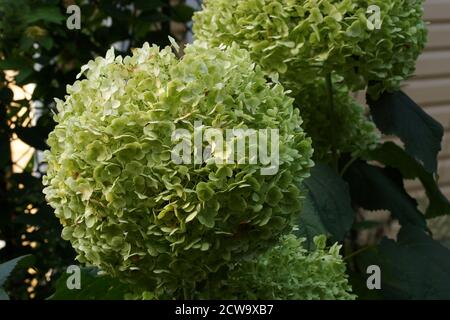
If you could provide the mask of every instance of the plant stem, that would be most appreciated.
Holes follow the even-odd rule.
[[[353,257],[363,252],[373,248],[377,246],[375,245],[371,245],[364,247],[353,252],[347,256],[343,258],[344,261],[348,260]]]
[[[185,281],[182,282],[183,290],[183,300],[189,300],[189,296]]]
[[[353,157],[352,159],[347,162],[340,172],[340,175],[341,177],[344,176],[344,175],[350,166],[357,160],[358,160],[358,157]]]
[[[338,153],[336,149],[336,137],[335,126],[333,122],[335,120],[334,113],[335,109],[334,100],[333,86],[332,79],[332,74],[331,72],[326,75],[326,87],[327,91],[329,112],[328,113],[330,122],[331,130],[331,138],[330,136],[331,143],[331,147],[332,163],[335,170],[338,171],[338,163],[339,157]]]
[[[2,254],[7,257],[9,255],[14,253],[15,246],[9,243],[13,241],[15,235],[14,226],[12,223],[14,208],[11,200],[11,196],[9,193],[11,186],[11,177],[13,173],[13,168],[11,144],[11,130],[8,121],[8,112],[10,101],[4,99],[0,101],[0,207],[2,212],[0,214],[0,221],[4,222],[5,227],[2,226],[2,237],[7,243],[6,247],[2,250]],[[6,83],[0,83],[0,90],[9,90]]]

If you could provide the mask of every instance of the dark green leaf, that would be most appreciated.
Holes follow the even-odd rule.
[[[359,255],[357,261],[360,271],[365,272],[368,265],[379,265],[381,272],[381,292],[384,298],[389,299],[450,299],[450,250],[444,247],[436,241],[431,238],[419,228],[412,226],[406,226],[401,229],[396,243],[394,240],[383,239],[379,246]]]
[[[382,223],[378,221],[366,220],[354,224],[353,228],[356,230],[363,230],[370,229],[375,227],[379,227],[381,224]]]
[[[425,219],[422,213],[418,210],[416,201],[408,195],[404,189],[403,180],[400,172],[392,168],[381,168],[373,166],[361,161],[357,161],[349,167],[344,177],[350,185],[350,191],[353,201],[364,209],[371,210],[389,210],[393,216],[403,225],[411,224],[418,226],[423,229],[427,228]]]
[[[15,129],[15,132],[20,139],[24,142],[30,146],[35,148],[39,150],[43,150],[47,149],[47,146],[45,141],[46,137],[41,135],[39,129],[35,127],[19,127]]]
[[[31,69],[21,69],[18,74],[15,78],[16,84],[18,85],[22,85],[27,84],[30,76],[33,72],[33,70]]]
[[[380,290],[369,290],[367,287],[367,279],[368,275],[364,272],[366,269],[364,268],[363,273],[348,271],[349,278],[349,282],[352,288],[353,293],[357,294],[358,300],[382,300],[383,298],[382,294],[381,294]]]
[[[24,268],[29,266],[33,264],[34,260],[33,256],[29,255],[24,255],[1,264],[0,265],[0,300],[8,300],[9,298],[6,292],[3,288],[6,282],[13,271],[18,268]]]
[[[300,228],[300,232],[310,240],[312,236],[319,234],[327,233],[331,235],[334,241],[341,241],[352,225],[354,217],[354,212],[351,206],[351,201],[347,183],[333,170],[326,165],[318,164],[311,171],[311,176],[303,183],[308,192],[306,204],[299,222]]]
[[[45,49],[50,50],[52,47],[54,43],[52,38],[50,37],[45,37],[41,39],[40,38],[39,42]]]
[[[44,150],[48,148],[46,141],[48,135],[51,131],[54,126],[54,123],[51,117],[47,116],[41,116],[38,121],[34,127],[16,127],[15,132],[20,139],[24,142],[33,147],[39,150]]]
[[[134,1],[134,5],[135,5],[137,9],[144,10],[155,10],[161,6],[163,4],[161,0],[138,0]]]
[[[13,100],[13,93],[11,89],[6,87],[4,87],[0,89],[0,104],[7,105]]]
[[[0,287],[2,287],[5,283],[9,276],[14,270],[14,269],[29,266],[33,263],[34,258],[30,255],[25,255],[19,257],[0,264]]]
[[[21,85],[25,83],[27,78],[33,73],[33,68],[30,64],[28,60],[22,57],[13,57],[15,58],[10,58],[2,60],[0,60],[0,70],[16,70],[20,72],[15,76],[15,80],[18,85]]]
[[[67,280],[71,274],[64,273],[59,280],[58,278],[55,293],[48,299],[55,300],[115,300],[124,299],[124,294],[128,291],[128,286],[107,275],[98,275],[98,269],[92,268],[81,268],[81,274],[80,289],[69,289],[67,286]]]
[[[194,10],[193,8],[184,4],[180,4],[172,8],[172,18],[173,20],[178,22],[185,23],[191,20]]]
[[[429,205],[426,212],[426,217],[431,218],[443,215],[450,214],[450,202],[441,192],[437,183],[432,174],[426,171],[424,167],[397,145],[391,142],[387,142],[371,153],[372,159],[380,162],[388,166],[398,169],[402,174],[405,179],[413,179],[418,178],[424,187],[429,201]]]
[[[9,300],[9,296],[8,295],[5,291],[4,289],[0,288],[0,301],[5,300]]]
[[[316,235],[329,234],[322,222],[320,217],[318,213],[314,207],[311,196],[308,195],[305,200],[303,210],[300,217],[298,230],[296,233],[298,236],[306,238],[305,245],[307,250],[312,250],[314,247],[314,242],[313,240]]]
[[[32,66],[31,66],[29,61],[26,59],[22,57],[11,57],[11,58],[0,60],[0,69],[3,70],[17,70],[28,69],[32,69]]]
[[[60,23],[64,20],[66,19],[64,15],[62,15],[60,11],[57,7],[53,6],[49,7],[40,7],[33,10],[28,14],[25,17],[26,22],[30,24],[38,21],[42,21],[56,23]]]
[[[417,104],[401,91],[392,93],[384,92],[378,100],[373,100],[368,96],[367,98],[374,121],[379,129],[385,134],[398,136],[403,142],[408,153],[424,165],[426,171],[434,173],[437,169],[437,155],[441,148],[441,142],[443,134],[443,126],[422,110]]]

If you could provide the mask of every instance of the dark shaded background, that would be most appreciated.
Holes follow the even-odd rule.
[[[194,10],[183,1],[155,0],[62,1],[54,0],[0,0],[0,215],[0,239],[6,243],[0,251],[0,263],[25,254],[32,254],[35,258],[35,268],[19,272],[9,282],[7,290],[12,299],[45,298],[52,292],[55,280],[59,277],[63,267],[72,264],[75,254],[69,243],[60,239],[61,228],[50,207],[46,204],[42,191],[41,175],[46,166],[41,164],[42,152],[34,152],[33,157],[20,174],[13,169],[16,165],[12,160],[11,142],[18,138],[36,150],[43,150],[47,147],[45,142],[48,134],[53,129],[52,110],[55,106],[54,98],[64,98],[67,84],[72,84],[81,66],[98,55],[102,56],[113,45],[117,54],[127,55],[133,47],[140,47],[145,41],[163,46],[168,44],[168,34],[182,41],[188,28],[187,24]],[[81,30],[69,30],[65,24],[70,14],[66,13],[67,7],[74,4],[81,8]],[[36,85],[30,99],[14,100],[12,85],[21,87],[31,83]]]

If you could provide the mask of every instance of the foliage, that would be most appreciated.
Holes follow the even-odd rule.
[[[397,136],[401,139],[405,146],[405,150],[414,158],[419,161],[428,172],[436,172],[437,168],[437,155],[441,148],[441,142],[443,134],[443,127],[426,113],[404,93],[400,92],[388,93],[383,94],[378,100],[368,99],[369,106],[375,123],[384,134]],[[406,117],[410,121],[402,121],[401,119]]]
[[[79,261],[97,266],[113,275],[136,284],[153,281],[159,289],[178,295],[181,281],[187,290],[227,263],[264,250],[282,234],[291,231],[293,221],[301,208],[301,194],[297,188],[312,166],[310,141],[300,127],[301,119],[280,84],[267,84],[260,69],[255,67],[247,52],[234,46],[227,48],[212,48],[198,42],[186,47],[184,57],[179,61],[168,46],[164,50],[144,44],[143,49],[136,49],[131,57],[114,56],[113,51],[108,51],[106,58],[98,58],[81,69],[86,71],[86,79],[69,86],[65,102],[57,101],[56,129],[49,135],[48,143],[52,149],[45,154],[49,167],[44,181],[46,198],[53,207],[64,228],[62,234],[77,251]],[[178,164],[171,159],[173,132],[177,129],[185,129],[184,138],[192,142],[198,133],[193,124],[200,119],[204,128],[243,129],[279,128],[279,170],[270,175],[260,174],[261,164],[253,164],[249,161],[218,164],[217,158],[200,165],[191,162]],[[246,144],[246,158],[253,146]],[[210,143],[205,136],[203,150]],[[214,157],[225,157],[212,150]],[[246,138],[235,137],[233,143]]]
[[[22,256],[0,264],[0,300],[7,300],[9,299],[8,295],[5,290],[6,282],[11,275],[15,269],[20,268],[31,265],[33,261],[33,257],[29,255],[25,255],[27,256]]]
[[[441,286],[442,281],[440,273],[435,270],[445,267],[445,261],[450,253],[430,237],[425,218],[450,214],[450,203],[440,191],[434,176],[435,172],[429,174],[424,166],[413,157],[417,150],[410,150],[410,153],[388,141],[372,152],[368,160],[378,160],[377,166],[365,162],[360,159],[350,161],[345,166],[344,179],[349,183],[353,205],[371,210],[385,209],[390,211],[392,218],[396,219],[402,227],[397,242],[382,240],[380,244],[359,249],[353,244],[357,251],[352,254],[353,269],[356,274],[355,281],[365,281],[361,277],[365,272],[368,265],[379,265],[383,273],[382,282],[382,289],[379,294],[379,298],[392,299],[402,299],[438,297],[448,297],[448,293]],[[428,198],[428,206],[426,216],[418,207],[417,201],[408,194],[405,190],[403,179],[410,179],[418,177],[424,185]],[[428,117],[425,121],[411,113],[407,113],[399,120],[399,127],[405,127],[407,123],[431,130],[439,125],[434,120]],[[426,241],[426,251],[432,252],[432,259],[423,259],[420,253],[409,249],[411,245],[403,240],[403,234],[408,234],[408,240],[420,246],[422,241]],[[382,118],[387,119],[392,119],[389,115],[395,114],[402,105],[393,105],[392,109],[383,107],[381,112],[385,113]],[[362,298],[366,297],[367,289],[355,292]],[[427,157],[436,157],[436,154],[425,153]],[[371,254],[370,259],[362,261],[366,255]],[[421,276],[427,274],[426,280]],[[379,252],[379,255],[370,253]],[[385,168],[380,168],[380,163]],[[361,287],[360,283],[355,285]]]
[[[68,265],[73,263],[74,253],[69,243],[60,239],[61,227],[51,208],[47,205],[42,192],[41,173],[45,171],[45,165],[38,163],[41,159],[39,152],[35,152],[33,157],[23,170],[16,170],[19,164],[12,162],[10,143],[19,139],[37,150],[47,149],[46,138],[55,125],[50,114],[55,109],[54,98],[64,98],[67,83],[72,83],[81,66],[98,55],[102,55],[114,44],[120,54],[128,54],[133,46],[141,46],[146,41],[162,45],[169,44],[167,36],[173,33],[172,27],[175,23],[184,28],[184,23],[190,20],[192,10],[181,1],[149,1],[113,0],[109,1],[65,0],[1,0],[0,5],[0,207],[0,239],[6,241],[6,246],[0,250],[0,262],[22,255],[32,253],[36,259],[33,274],[27,274],[27,285],[22,277],[14,277],[9,283],[8,292],[13,299],[24,299],[29,297],[46,298],[52,291],[50,283]],[[79,5],[81,13],[81,30],[69,30],[66,26],[66,8],[73,3]],[[12,87],[22,87],[27,84],[35,84],[31,97],[13,97]],[[37,280],[36,287],[31,285]],[[28,294],[27,289],[34,290]]]
[[[322,164],[317,164],[311,171],[311,176],[302,183],[307,191],[307,197],[305,201],[305,208],[300,216],[298,227],[298,233],[306,236],[310,243],[307,247],[312,247],[313,243],[314,237],[320,235],[327,235],[331,237],[333,241],[342,241],[352,225],[354,218],[354,211],[350,204],[350,195],[347,184],[334,170],[327,166]]]
[[[395,90],[399,88],[400,82],[412,74],[417,57],[423,49],[426,38],[426,29],[422,17],[422,0],[376,0],[372,1],[354,0],[333,1],[299,0],[239,0],[235,1],[221,0],[206,0],[203,10],[194,15],[194,29],[196,38],[206,40],[216,45],[229,44],[234,41],[250,51],[254,60],[259,63],[268,74],[278,72],[285,86],[296,93],[302,83],[313,81],[332,72],[342,76],[350,90],[361,90],[369,84],[369,94],[376,98],[384,89]],[[369,4],[380,7],[382,24],[378,30],[366,14]]]
[[[410,155],[403,151],[400,147],[393,143],[385,143],[376,150],[371,156],[372,159],[380,162],[399,170],[405,179],[419,179],[425,190],[429,200],[429,204],[426,210],[426,217],[431,218],[450,213],[450,202],[442,193],[436,184],[433,173],[428,171]],[[435,121],[432,126],[436,125]]]
[[[357,262],[361,269],[366,269],[367,266],[375,263],[379,265],[383,273],[381,280],[381,285],[383,289],[381,293],[383,298],[390,299],[430,299],[434,300],[439,299],[450,299],[449,276],[448,271],[450,267],[450,253],[449,249],[437,243],[419,228],[412,226],[408,226],[401,229],[396,242],[387,239],[383,239],[377,248],[373,248],[358,257]]]

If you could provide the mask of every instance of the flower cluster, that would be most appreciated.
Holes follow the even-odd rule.
[[[340,246],[336,244],[327,249],[325,236],[319,236],[314,239],[316,247],[313,251],[308,252],[301,246],[305,239],[299,239],[292,235],[283,238],[280,243],[256,259],[239,263],[229,274],[227,279],[215,285],[208,295],[200,298],[227,299],[256,299],[271,300],[275,299],[290,300],[331,300],[337,299],[348,300],[355,299],[347,279],[345,264],[339,254]]]
[[[262,70],[253,63],[248,52],[234,45],[212,48],[200,41],[186,47],[184,57],[179,60],[170,48],[160,49],[146,44],[128,57],[115,56],[112,50],[83,67],[86,78],[68,87],[65,101],[57,101],[56,127],[47,140],[51,148],[47,153],[48,171],[44,180],[46,199],[53,207],[63,226],[62,238],[72,241],[80,262],[97,266],[116,277],[134,284],[163,290],[169,294],[200,281],[222,266],[265,251],[283,234],[289,232],[302,204],[302,195],[298,187],[313,164],[311,142],[300,127],[302,120],[281,85],[268,83]],[[177,127],[192,131],[195,120],[200,120],[205,128],[275,128],[279,130],[279,169],[275,175],[260,175],[260,164],[241,163],[220,165],[212,162],[201,164],[176,164],[171,159],[173,144],[171,135]],[[187,139],[196,139],[194,134]]]
[[[203,9],[194,16],[194,29],[196,37],[210,42],[215,45],[237,43],[251,52],[252,57],[268,74],[279,73],[284,86],[294,92],[300,85],[332,72],[342,76],[350,90],[360,90],[369,85],[368,91],[374,98],[384,90],[396,90],[402,81],[413,73],[416,59],[424,47],[426,39],[426,28],[422,18],[423,10],[422,6],[423,0],[374,0],[369,2],[362,0],[232,0],[206,0]],[[369,4],[380,9],[379,23],[371,18],[372,14],[368,12]]]
[[[327,248],[325,236],[318,236],[314,238],[315,248],[308,252],[303,246],[304,238],[300,239],[293,235],[287,235],[276,245],[255,259],[245,260],[235,264],[227,273],[227,275],[217,279],[212,278],[204,289],[192,293],[195,299],[256,300],[352,300],[356,298],[352,291],[346,275],[346,266],[339,253],[341,247],[337,244]],[[125,299],[136,300],[170,299],[174,297],[152,291],[142,291],[125,294]]]
[[[374,149],[379,143],[382,138],[375,125],[366,114],[367,110],[351,95],[348,88],[340,83],[339,79],[333,78],[330,89],[327,85],[326,81],[319,79],[315,82],[308,85],[304,85],[296,98],[295,103],[299,109],[304,121],[302,126],[312,139],[314,151],[314,161],[327,162],[332,161],[333,154],[329,153],[332,151],[341,154],[347,153],[355,156],[364,156],[366,152]]]

